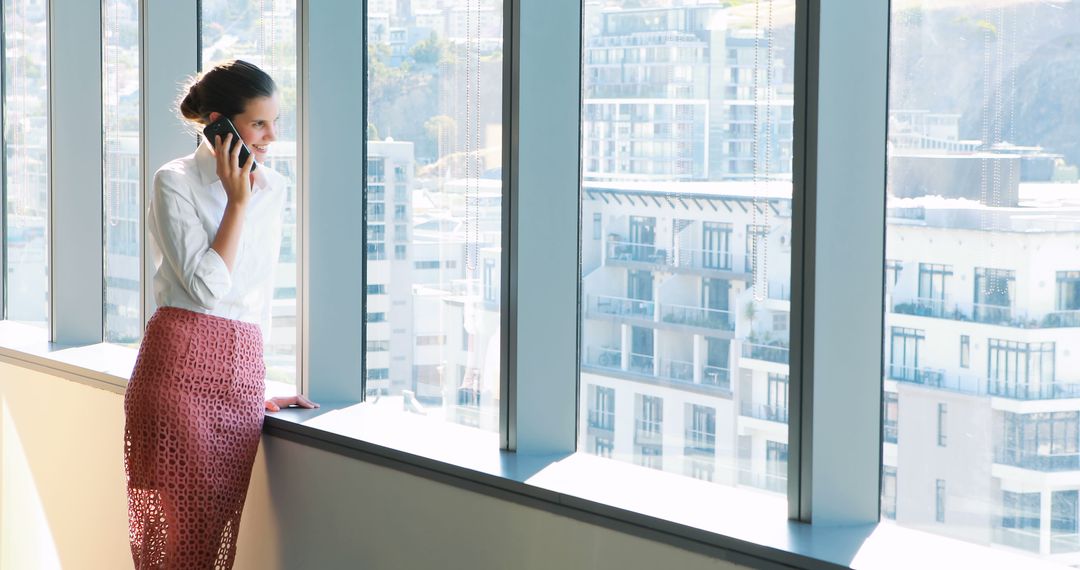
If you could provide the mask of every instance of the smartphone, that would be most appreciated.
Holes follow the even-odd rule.
[[[222,116],[217,120],[206,126],[203,131],[204,136],[212,148],[215,143],[215,137],[220,136],[224,139],[227,133],[233,134],[233,144],[238,142],[242,145],[239,152],[239,166],[243,166],[251,152],[240,136],[232,122],[226,117]],[[257,162],[253,161],[252,172],[257,168]]]

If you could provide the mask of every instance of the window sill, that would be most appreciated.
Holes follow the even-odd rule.
[[[580,453],[556,456],[520,455],[498,449],[499,435],[401,411],[392,398],[379,403],[339,405],[324,401],[318,410],[287,409],[265,417],[264,433],[450,484],[753,567],[835,568],[1005,568],[1049,569],[1061,566],[1008,551],[976,545],[887,523],[844,527],[821,527],[788,521],[784,499],[759,492],[715,485],[668,473]],[[71,348],[49,343],[46,329],[0,320],[0,361],[123,394],[136,354],[135,349],[105,343]],[[285,384],[269,390],[293,389]]]

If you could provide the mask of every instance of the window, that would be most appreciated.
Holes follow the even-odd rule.
[[[1013,303],[1015,272],[1009,270],[980,268],[976,267],[975,272],[974,318],[977,322],[997,323],[1010,321],[1012,316],[1011,309]]]
[[[368,369],[367,373],[369,378],[373,380],[384,380],[389,378],[389,368],[374,368],[372,369]]]
[[[601,386],[592,386],[589,399],[588,426],[590,430],[597,430],[605,432],[613,432],[615,427],[614,423],[615,419],[615,391],[613,388]],[[608,437],[610,436],[604,435],[600,437]]]
[[[389,351],[390,347],[389,341],[383,340],[378,341],[366,341],[366,350],[369,352],[384,352]]]
[[[269,148],[266,166],[285,176],[287,181],[283,233],[287,236],[297,236],[297,143],[298,139],[297,106],[297,30],[296,2],[267,2],[263,0],[200,0],[201,65],[206,68],[220,61],[236,58],[251,62],[267,72],[277,84],[280,109],[275,132],[277,139]],[[294,297],[274,300],[271,329],[265,350],[268,380],[292,383],[296,381],[296,341],[297,303]],[[275,275],[275,288],[295,288],[297,283],[297,255],[301,248],[297,240],[283,240],[282,252]]]
[[[995,462],[1034,471],[1050,472],[1080,470],[1080,412],[1070,411],[1066,412],[1019,413],[1003,412],[1001,418],[1003,429],[999,440],[1000,444],[995,450]]]
[[[886,443],[897,443],[898,439],[898,418],[899,396],[897,392],[885,391],[883,398],[883,438]]]
[[[941,316],[945,313],[946,292],[947,278],[953,274],[951,265],[919,263],[918,302],[921,310],[930,315]]]
[[[1014,492],[1006,490],[1002,492],[1002,515],[996,539],[1000,543],[1038,553],[1040,549],[1041,509],[1041,493],[1035,492]]]
[[[446,335],[416,335],[416,346],[438,346],[446,344]]]
[[[960,340],[960,368],[970,368],[970,335],[961,335]]]
[[[1058,311],[1080,311],[1080,271],[1057,271],[1057,286],[1056,307]]]
[[[882,517],[892,520],[896,520],[897,492],[897,472],[896,467],[884,466],[882,476],[882,508],[881,506]]]
[[[946,492],[945,481],[941,479],[936,479],[935,492],[935,521],[939,523],[945,523],[946,503]]]
[[[902,270],[903,272],[903,265],[902,261],[891,259],[887,259],[885,264],[886,278],[886,285],[890,288],[898,284]]]
[[[773,441],[766,441],[766,471],[767,475],[766,484],[766,488],[777,493],[786,493],[788,450],[787,444]]]
[[[4,268],[7,318],[45,327],[48,313],[48,168],[48,116],[47,21],[46,6],[43,2],[30,0],[9,0],[4,3],[3,33],[5,53],[21,56],[4,58],[4,116],[6,153],[5,176],[6,203],[2,215],[6,216]]]
[[[893,379],[922,383],[924,374],[919,365],[919,356],[920,346],[925,339],[924,331],[900,327],[891,327],[891,344],[889,374]]]
[[[992,394],[1024,399],[1035,399],[1059,397],[1061,390],[1068,390],[1067,386],[1060,387],[1055,384],[1055,344],[1051,342],[1033,343],[1025,343],[991,338],[988,342],[989,361],[988,368],[989,389]]]
[[[370,284],[370,282],[367,286],[367,295],[379,295],[386,294],[385,285],[383,284]]]
[[[367,322],[372,323],[381,323],[386,321],[386,313],[382,312],[371,312],[367,314]]]
[[[937,445],[944,448],[947,444],[947,403],[939,403],[937,406]]]
[[[1080,525],[1078,525],[1078,508],[1080,504],[1077,490],[1065,490],[1063,491],[1053,491],[1051,497],[1051,553],[1071,552],[1075,550],[1077,540],[1080,536]]]
[[[500,384],[499,305],[486,302],[483,286],[486,251],[501,247],[502,190],[498,170],[502,167],[503,49],[502,0],[484,2],[421,6],[390,2],[380,9],[368,8],[367,80],[368,164],[381,164],[377,170],[369,170],[368,182],[393,187],[394,259],[412,259],[411,268],[392,267],[369,256],[367,278],[384,283],[391,295],[413,297],[412,304],[387,316],[387,320],[398,328],[404,324],[428,337],[448,339],[437,344],[414,343],[426,349],[413,351],[405,362],[391,364],[392,378],[407,378],[411,371],[435,367],[442,372],[391,386],[389,396],[397,396],[415,384],[415,397],[435,418],[492,431],[499,430]],[[369,203],[368,224],[385,219],[385,205]],[[420,13],[431,7],[451,19],[438,25]],[[410,46],[399,50],[374,32],[393,28],[395,45]],[[382,328],[367,328],[368,336],[386,335]],[[378,405],[394,406],[394,398],[383,398]],[[498,265],[502,258],[495,254],[489,260]],[[425,96],[402,96],[406,91]]]
[[[141,337],[143,326],[142,318],[140,245],[141,239],[141,182],[139,130],[140,105],[139,88],[139,3],[133,0],[108,0],[102,3],[103,57],[103,91],[104,179],[105,297],[106,306],[104,338],[106,342],[129,344],[137,342]]]
[[[581,400],[586,400],[586,386],[601,384],[643,396],[660,387],[668,414],[662,470],[727,486],[751,485],[761,489],[784,492],[766,470],[766,434],[781,442],[787,427],[787,368],[790,316],[771,300],[790,301],[791,157],[782,150],[791,146],[794,52],[776,47],[794,41],[793,27],[767,24],[766,8],[777,21],[794,21],[794,3],[761,3],[762,18],[756,23],[735,3],[613,1],[585,4],[582,42],[581,197]],[[739,435],[755,431],[745,474],[733,469]],[[615,425],[637,425],[643,412],[630,399],[616,414]],[[635,451],[619,449],[614,458],[642,463],[646,452],[640,443]],[[581,428],[579,448],[587,452],[595,447]],[[728,58],[728,49],[738,49],[738,58]],[[749,371],[749,383],[735,382]]]

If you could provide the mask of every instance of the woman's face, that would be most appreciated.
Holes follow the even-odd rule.
[[[268,97],[259,97],[249,100],[243,112],[233,118],[233,123],[244,142],[254,151],[256,162],[265,162],[269,144],[276,139],[276,124],[279,112],[279,107],[276,95]],[[221,115],[212,112],[210,119],[215,120]]]

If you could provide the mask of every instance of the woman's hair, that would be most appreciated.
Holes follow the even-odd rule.
[[[231,119],[242,113],[250,100],[260,97],[270,97],[276,93],[276,85],[270,76],[253,64],[240,60],[232,60],[220,63],[191,79],[179,102],[179,111],[183,118],[194,123],[208,125],[210,112],[217,112]]]

